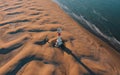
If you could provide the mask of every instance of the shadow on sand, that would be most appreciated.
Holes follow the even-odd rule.
[[[5,48],[1,48],[0,50],[0,54],[6,54],[16,49],[17,49],[22,46],[21,42],[20,44],[15,45],[11,47]]]
[[[17,62],[17,66],[14,66],[16,67],[12,70],[6,73],[5,75],[16,75],[19,70],[26,64],[33,60],[37,60],[42,61],[44,60],[41,58],[35,58],[35,56],[27,56],[29,57],[25,57],[25,58],[20,60],[18,64]],[[63,45],[59,48],[64,51],[70,55],[79,63],[90,73],[85,75],[96,75],[94,72],[83,63],[82,63],[78,57],[74,54],[73,54],[71,50],[67,48]],[[47,62],[46,63],[47,65]]]
[[[83,63],[82,62],[76,55],[72,53],[72,51],[63,45],[62,44],[60,48],[68,54],[70,55],[79,63],[89,72],[89,75],[96,75],[94,72]],[[88,74],[87,73],[87,75],[88,75]]]
[[[44,59],[40,58],[35,58],[34,56],[30,56],[28,57],[27,57],[21,60],[20,61],[17,65],[18,66],[14,66],[16,67],[12,70],[6,73],[5,75],[16,75],[19,70],[26,64],[33,60],[37,60],[42,61]]]

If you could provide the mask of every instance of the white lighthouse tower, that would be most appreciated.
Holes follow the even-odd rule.
[[[62,32],[61,28],[58,28],[57,31],[58,35],[55,46],[58,47],[60,47],[63,43],[61,37],[61,30]]]

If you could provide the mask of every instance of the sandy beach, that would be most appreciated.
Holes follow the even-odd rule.
[[[120,54],[115,50],[92,34],[83,28],[61,9],[57,4],[50,0],[1,0],[0,3],[0,75],[120,75]],[[64,42],[64,47],[62,48],[57,48],[52,46],[52,44],[57,38],[57,28],[61,28],[62,29],[62,33],[61,35]]]

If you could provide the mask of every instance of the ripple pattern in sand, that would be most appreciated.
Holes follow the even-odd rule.
[[[56,18],[56,16],[54,14],[58,13],[60,11],[55,11],[55,13],[51,13],[49,7],[53,4],[48,0],[1,0],[0,3],[0,75],[106,75],[110,75],[110,73],[115,71],[116,69],[116,74],[120,75],[119,74],[119,67],[120,66],[116,67],[117,65],[109,63],[109,61],[115,60],[112,57],[103,45],[100,45],[95,41],[89,37],[87,33],[85,33],[81,30],[76,31],[78,27],[70,25],[68,25],[64,22],[58,19],[57,18],[63,19],[64,18],[60,16]],[[64,46],[60,48],[56,48],[52,45],[55,43],[57,32],[57,28],[61,28],[63,30],[62,33],[62,37],[64,44]],[[78,33],[73,32],[68,29],[68,28],[72,28],[74,30],[80,34],[79,38],[76,36]],[[111,57],[111,60],[107,61],[108,57]],[[103,65],[104,62],[107,66]],[[101,57],[104,56],[106,57]],[[115,63],[117,62],[112,62]],[[36,72],[33,71],[35,70]]]

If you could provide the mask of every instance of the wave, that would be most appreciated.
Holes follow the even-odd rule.
[[[52,0],[59,5],[63,10],[73,18],[77,19],[78,21],[88,27],[86,28],[90,28],[88,29],[92,30],[93,33],[98,35],[105,39],[105,41],[106,39],[108,43],[109,41],[109,44],[113,46],[113,47],[119,51],[120,51],[120,41],[119,41],[113,36],[108,36],[101,31],[98,27],[84,18],[84,16],[80,15],[81,16],[78,15],[73,12],[72,13],[72,9],[71,11],[68,7],[61,3],[57,0]],[[98,17],[102,17],[100,18],[106,21],[108,21],[108,20],[95,10],[93,8],[93,13],[97,15]],[[110,30],[109,33],[111,33]]]
[[[105,21],[108,21],[108,19],[103,16],[101,15],[103,14],[101,14],[94,9],[93,8],[92,12],[99,17]]]
[[[116,49],[120,51],[120,41],[119,41],[113,36],[108,36],[103,33],[100,29],[93,24],[88,21],[84,18],[85,17],[81,15],[79,16],[74,13],[72,13],[73,16],[81,22],[86,25],[96,34],[101,36],[110,42]]]
[[[81,15],[79,16],[72,12],[71,13],[72,17],[73,17],[79,21],[83,24],[87,25],[88,28],[92,30],[92,32],[93,32],[98,35],[100,36],[109,42],[110,44],[111,45],[116,49],[119,51],[120,51],[120,41],[119,41],[113,36],[108,36],[101,31],[97,26],[91,23],[87,20],[84,18],[85,17]],[[111,33],[110,31],[109,33]]]
[[[56,3],[60,6],[61,10],[62,9],[67,13],[70,15],[69,11],[70,12],[72,12],[68,7],[57,0],[51,0]]]

